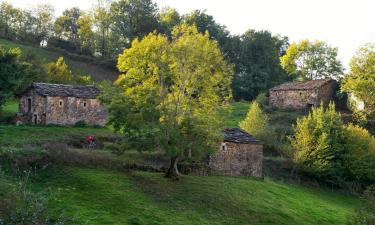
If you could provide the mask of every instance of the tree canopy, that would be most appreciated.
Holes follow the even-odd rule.
[[[195,157],[200,157],[216,148],[217,142],[221,138],[222,120],[219,110],[230,98],[230,85],[232,74],[232,68],[225,60],[216,42],[210,39],[208,33],[200,34],[195,26],[182,25],[173,28],[171,41],[164,35],[152,33],[141,40],[133,40],[131,48],[125,50],[118,60],[118,68],[122,73],[114,84],[119,92],[104,92],[114,96],[103,98],[104,102],[109,105],[110,120],[116,130],[122,131],[126,138],[125,147],[135,147],[139,150],[161,150],[171,157],[171,165],[167,174],[170,178],[178,175],[177,166],[178,159],[185,157],[189,151]]]
[[[363,114],[359,117],[364,117],[364,119],[375,119],[375,44],[367,44],[360,48],[352,59],[350,63],[350,71],[345,77],[343,81],[342,90],[349,92],[360,100],[364,102],[364,110],[359,110],[354,107],[355,114]]]
[[[234,60],[231,62],[235,64],[236,73],[232,84],[233,90],[233,95],[236,100],[243,99],[248,100],[252,100],[261,92],[266,91],[270,88],[287,80],[288,78],[286,74],[280,65],[280,61],[279,57],[283,54],[285,46],[288,44],[288,38],[276,36],[267,31],[261,31],[249,30],[237,39],[238,45],[235,38],[233,41],[234,46],[232,48],[237,49],[231,58]]]
[[[301,40],[301,41],[290,44],[287,50],[286,49],[286,54],[282,56],[280,60],[282,66],[289,74],[295,78],[305,80],[305,79],[309,80],[329,78],[333,78],[338,79],[343,75],[343,67],[341,63],[337,58],[337,48],[329,46],[328,44],[322,41],[317,41]]]
[[[31,84],[38,74],[36,72],[33,68],[31,64],[24,62],[20,60],[21,51],[18,48],[6,50],[0,46],[0,108],[7,99],[22,91]]]

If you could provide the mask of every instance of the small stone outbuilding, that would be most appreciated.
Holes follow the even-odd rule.
[[[301,109],[310,108],[313,106],[319,106],[322,101],[324,105],[327,105],[333,98],[335,87],[337,83],[334,79],[322,79],[320,80],[298,81],[294,82],[290,82],[279,85],[270,89],[269,94],[269,103],[271,107],[276,108],[286,108]]]
[[[217,175],[238,176],[252,176],[260,178],[264,177],[263,176],[262,172],[263,150],[263,146],[260,141],[255,138],[242,129],[236,128],[229,128],[224,130],[224,140],[220,146],[220,150],[216,154],[211,156],[209,160],[209,166],[212,173]]]
[[[73,125],[80,121],[84,121],[89,125],[97,125],[104,126],[107,121],[107,109],[96,99],[100,92],[95,86],[78,86],[57,84],[35,83],[19,96],[19,112],[16,119],[16,123],[37,124],[42,124]]]

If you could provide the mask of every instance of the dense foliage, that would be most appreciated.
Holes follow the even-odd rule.
[[[236,100],[242,99],[249,100],[253,99],[260,93],[266,91],[270,88],[289,79],[285,71],[281,68],[279,56],[283,55],[288,44],[288,39],[285,37],[275,36],[267,31],[262,31],[248,30],[245,34],[241,35],[237,41],[239,43],[233,47],[235,51],[234,56],[230,57],[230,59],[235,65],[236,73],[233,82],[233,95]],[[236,38],[231,41],[235,44]]]
[[[343,81],[342,90],[349,92],[354,96],[360,101],[363,101],[364,104],[364,108],[356,108],[358,107],[356,102],[352,102],[352,108],[357,118],[365,122],[369,119],[375,119],[375,44],[367,44],[359,49],[355,56],[352,59],[350,63],[350,72],[346,76]]]
[[[171,42],[166,36],[152,33],[141,40],[133,41],[132,46],[119,56],[118,67],[124,74],[120,75],[115,84],[117,91],[105,91],[102,99],[109,106],[110,120],[116,130],[122,131],[126,138],[125,147],[141,150],[161,150],[171,157],[171,165],[167,175],[171,177],[178,175],[177,166],[178,159],[190,154],[196,157],[203,156],[208,151],[216,149],[217,141],[221,138],[222,119],[218,109],[230,98],[230,85],[232,74],[232,69],[225,60],[215,41],[210,40],[209,34],[200,34],[195,27],[184,24],[173,29]]]
[[[288,45],[288,38],[274,35],[267,31],[259,31],[249,30],[243,35],[231,35],[226,27],[216,22],[214,18],[205,11],[195,10],[182,16],[174,8],[166,8],[159,10],[158,6],[151,0],[120,0],[112,2],[98,0],[91,10],[85,11],[76,8],[67,9],[54,20],[54,10],[50,5],[40,4],[36,7],[29,9],[19,9],[5,2],[0,5],[0,37],[25,42],[37,45],[41,43],[46,44],[50,47],[62,48],[72,53],[89,55],[102,64],[114,68],[119,54],[125,49],[129,48],[132,41],[136,38],[141,39],[149,33],[155,31],[165,35],[171,40],[173,27],[182,23],[196,26],[199,32],[204,34],[207,30],[210,38],[216,40],[225,58],[234,65],[235,74],[232,86],[233,95],[236,100],[243,99],[252,100],[261,92],[288,79],[280,64],[279,57],[283,55]]]
[[[12,49],[6,50],[0,46],[0,108],[7,99],[22,91],[31,84],[32,81],[37,77],[37,73],[33,68],[31,64],[24,62],[20,60],[21,51],[18,49]]]
[[[342,121],[341,116],[335,111],[335,107],[332,102],[326,111],[322,105],[318,108],[313,108],[309,115],[298,120],[295,129],[295,133],[291,140],[291,144],[295,150],[294,159],[296,163],[300,166],[302,170],[322,181],[335,185],[341,186],[346,182],[357,182],[364,184],[375,182],[375,148],[375,139],[364,129],[353,125],[345,126]]]
[[[330,46],[326,43],[322,41],[316,41],[302,40],[298,42],[290,44],[287,50],[285,55],[281,57],[281,64],[284,69],[292,76],[296,78],[309,80],[329,78],[333,78],[337,79],[341,77],[343,73],[343,67],[341,63],[337,58],[337,53],[338,49]]]
[[[257,101],[253,101],[250,105],[249,110],[244,120],[240,122],[239,126],[244,130],[251,134],[252,135],[258,138],[264,138],[268,125],[268,119],[266,115],[264,114]]]
[[[64,57],[59,57],[55,63],[50,63],[46,65],[46,76],[44,80],[42,81],[49,83],[70,84],[90,84],[93,82],[92,81],[90,76],[86,76],[78,75],[73,74],[66,64],[63,58]]]

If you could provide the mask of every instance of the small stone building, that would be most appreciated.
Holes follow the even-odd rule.
[[[210,169],[213,174],[221,175],[234,176],[252,176],[261,178],[263,177],[262,170],[263,150],[263,146],[259,141],[249,134],[243,130],[238,128],[228,128],[224,130],[224,140],[220,146],[220,150],[216,154],[211,156],[209,160],[209,165]]]
[[[313,106],[319,106],[322,101],[324,105],[328,105],[329,101],[333,99],[334,90],[335,90],[336,81],[332,79],[323,79],[319,80],[299,81],[294,82],[290,82],[279,85],[270,89],[269,96],[269,103],[271,107],[278,108],[285,108],[302,109],[309,108]]]
[[[73,125],[80,121],[84,121],[89,125],[97,125],[104,126],[107,121],[107,109],[96,99],[100,92],[95,86],[78,86],[57,84],[35,83],[26,90],[23,94],[19,96],[19,112],[15,123],[41,124]]]

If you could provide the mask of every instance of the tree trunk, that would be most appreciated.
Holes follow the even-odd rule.
[[[174,180],[178,180],[180,175],[180,173],[179,173],[177,165],[178,161],[178,157],[176,156],[174,157],[172,157],[170,162],[170,166],[168,170],[167,169],[166,177],[167,177]]]

